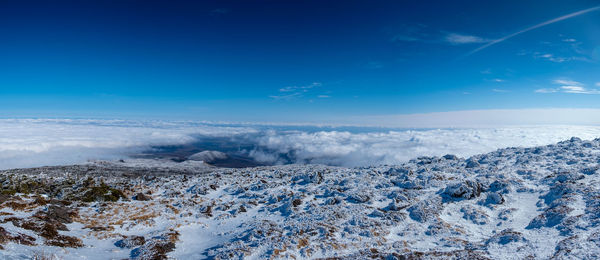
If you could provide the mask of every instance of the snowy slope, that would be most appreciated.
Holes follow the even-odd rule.
[[[236,169],[216,168],[194,161],[163,164],[153,161],[97,162],[81,165],[9,170],[0,173],[2,189],[0,216],[1,257],[25,260],[35,254],[70,259],[158,259],[163,258],[186,259],[342,258],[353,259],[372,258],[403,259],[407,258],[508,259],[569,259],[574,258],[591,259],[600,258],[600,138],[589,142],[573,138],[553,145],[531,148],[507,148],[465,159],[449,155],[441,157],[421,157],[400,165],[352,168],[311,165],[295,165]]]

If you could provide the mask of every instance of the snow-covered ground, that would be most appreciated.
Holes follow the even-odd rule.
[[[342,258],[349,259],[381,258],[392,259],[420,258],[497,259],[597,259],[600,255],[600,140],[584,140],[575,138],[552,145],[528,148],[506,148],[464,159],[452,155],[418,158],[398,165],[349,168],[318,165],[290,165],[235,169],[211,167],[199,161],[173,162],[146,160],[126,160],[122,162],[93,162],[81,165],[9,170],[0,173],[2,188],[0,216],[0,256],[10,259],[28,259],[35,255],[53,256],[66,259],[159,259],[163,258],[186,259]]]

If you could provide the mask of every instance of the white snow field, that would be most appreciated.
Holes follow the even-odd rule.
[[[8,170],[0,172],[1,193],[0,200],[0,257],[7,259],[27,259],[40,255],[62,259],[280,259],[314,259],[318,258],[365,259],[598,259],[600,255],[600,139],[588,140],[573,138],[556,144],[529,148],[506,148],[464,159],[453,155],[420,157],[398,165],[348,168],[317,165],[290,165],[235,169],[211,167],[199,161],[171,162],[162,164],[152,160],[139,160],[119,162],[94,162],[78,165]]]

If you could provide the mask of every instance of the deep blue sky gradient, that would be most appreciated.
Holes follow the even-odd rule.
[[[489,41],[554,18],[598,5],[597,1],[432,1],[41,1],[0,1],[0,117],[117,117],[238,121],[327,121],[333,118],[370,115],[421,113],[464,110],[540,108],[600,108],[600,69],[600,10],[533,30],[470,55],[466,54]],[[585,90],[567,94],[557,80],[574,82]],[[466,42],[449,41],[452,35],[466,37]]]

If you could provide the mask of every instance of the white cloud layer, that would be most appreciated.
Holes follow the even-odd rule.
[[[99,159],[113,159],[122,158],[131,153],[139,152],[155,145],[183,144],[194,141],[194,134],[209,136],[220,136],[237,134],[241,132],[250,132],[254,130],[246,128],[218,127],[192,124],[176,124],[165,122],[142,122],[111,120],[67,120],[37,119],[0,119],[0,169],[5,169],[19,167],[27,167],[84,162],[88,160]]]
[[[509,146],[534,146],[554,143],[575,136],[585,139],[600,138],[600,126],[555,126],[507,127],[407,130],[363,129],[337,128],[325,130],[315,128],[308,130],[304,127],[268,128],[257,126],[218,126],[188,122],[177,123],[85,120],[6,120],[0,120],[0,169],[78,163],[96,159],[119,159],[156,145],[172,145],[196,142],[205,137],[224,137],[234,143],[242,139],[253,147],[248,150],[240,150],[240,154],[268,164],[295,163],[316,163],[346,166],[361,166],[383,164],[396,164],[420,156],[454,154],[465,157]]]
[[[519,146],[528,147],[550,144],[575,136],[585,139],[592,139],[600,137],[600,127],[578,126],[538,126],[534,127],[520,127],[460,129],[412,130],[360,133],[353,133],[345,131],[323,131],[311,133],[301,131],[297,132],[285,133],[270,131],[258,139],[259,148],[251,153],[256,159],[272,163],[283,162],[285,158],[292,157],[294,162],[303,163],[315,163],[348,166],[361,166],[381,164],[397,164],[421,156],[441,156],[447,154],[454,154],[464,157],[492,151],[499,148]]]

